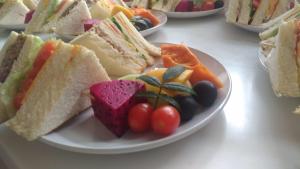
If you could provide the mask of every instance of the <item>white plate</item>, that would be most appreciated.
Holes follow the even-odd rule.
[[[0,28],[4,29],[15,30],[25,30],[26,24],[20,24],[18,25],[0,25]]]
[[[160,20],[160,23],[154,27],[151,28],[143,31],[140,31],[141,35],[145,37],[150,35],[156,32],[163,26],[167,23],[167,18],[168,18],[166,14],[164,12],[158,11],[152,10],[154,11],[150,11]],[[56,35],[57,37],[62,39],[66,41],[68,41],[73,40],[76,36],[77,35],[72,35],[60,34],[56,33]]]
[[[116,137],[101,124],[93,115],[93,111],[90,109],[75,118],[71,120],[55,131],[41,138],[40,140],[55,147],[75,152],[94,154],[117,154],[141,151],[163,146],[181,139],[195,132],[206,125],[210,121],[221,111],[229,98],[231,91],[232,84],[230,76],[222,64],[220,63],[212,57],[198,50],[192,49],[199,57],[203,63],[217,75],[221,79],[225,87],[219,90],[217,99],[214,105],[198,114],[190,121],[180,126],[173,135],[165,137],[160,137],[152,133],[142,134],[141,135],[135,134],[129,131],[123,137],[119,138]]]
[[[140,33],[143,34],[141,35],[145,37],[150,35],[156,32],[163,26],[167,23],[168,18],[166,14],[164,12],[153,10],[150,11],[159,19],[160,23],[154,27],[151,28],[146,30],[140,31]]]
[[[262,32],[268,28],[268,25],[262,24],[264,25],[250,25],[235,23],[233,23],[234,25],[240,28],[247,30],[247,31],[259,33]]]
[[[223,10],[225,8],[223,7],[221,8],[206,11],[202,11],[188,12],[165,12],[168,17],[173,18],[190,18],[201,17],[210,15],[215,14]]]

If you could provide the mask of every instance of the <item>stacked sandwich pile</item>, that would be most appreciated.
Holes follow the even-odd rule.
[[[25,17],[28,12],[35,9],[38,2],[38,0],[1,0],[0,3],[0,25],[19,25],[24,23]]]
[[[47,32],[51,32],[55,28],[59,32],[63,34],[70,34],[74,35],[84,33],[83,21],[87,19],[91,19],[91,15],[88,7],[85,0],[54,0],[50,1],[46,0],[41,0],[36,9],[26,28],[25,33]]]
[[[228,10],[226,14],[227,20],[227,22],[233,23],[237,23],[247,25],[260,25],[264,23],[266,23],[275,18],[281,15],[290,9],[292,5],[294,2],[294,0],[230,0],[229,3]]]
[[[150,0],[133,0],[132,4],[131,6],[135,7],[139,7],[151,9],[158,10],[166,12],[185,12],[204,11],[212,10],[214,9],[221,8],[225,5],[224,4],[223,0],[174,0],[154,0],[156,1]]]
[[[154,16],[150,11],[143,9],[139,9],[133,10],[129,9],[123,1],[113,2],[109,0],[98,0],[94,1],[78,0],[54,0],[50,1],[46,0],[41,0],[38,5],[35,11],[31,11],[27,13],[25,21],[28,22],[25,32],[28,33],[45,33],[54,32],[59,35],[71,35],[76,36],[81,34],[88,30],[93,26],[97,24],[102,20],[111,17],[120,12],[122,12],[135,24],[137,29],[141,31],[150,28],[159,24],[159,19]]]
[[[160,57],[160,49],[150,44],[141,36],[123,13],[119,13],[113,17],[103,20],[100,24],[84,34],[75,39],[71,45],[58,40],[49,40],[45,42],[36,36],[12,32],[3,47],[0,54],[0,76],[1,80],[0,93],[0,123],[5,122],[6,125],[18,134],[29,140],[33,140],[52,131],[66,121],[87,108],[91,105],[90,98],[88,92],[89,87],[97,82],[106,81],[110,81],[110,76],[117,76],[126,75],[132,73],[141,73],[147,67],[154,63],[154,57]],[[84,1],[76,1],[79,4]]]

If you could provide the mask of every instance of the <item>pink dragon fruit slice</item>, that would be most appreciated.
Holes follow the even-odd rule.
[[[134,96],[137,92],[145,90],[145,84],[136,81],[122,80],[114,80],[100,83],[94,85],[90,88],[92,107],[93,108],[95,117],[101,121],[107,128],[117,136],[120,137],[128,130],[128,112],[131,107],[138,103],[143,101],[136,98]]]

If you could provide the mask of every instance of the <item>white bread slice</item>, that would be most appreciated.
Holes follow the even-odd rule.
[[[71,43],[76,44],[82,45],[94,51],[109,75],[118,77],[130,74],[140,73],[146,68],[146,62],[143,66],[138,60],[139,55],[136,51],[132,50],[128,46],[127,42],[123,39],[116,36],[112,36],[108,31],[110,29],[103,29],[103,30],[106,34],[101,37],[92,30],[81,35],[74,39]],[[95,29],[102,29],[100,26],[93,28]]]
[[[0,10],[0,24],[3,25],[15,25],[24,24],[25,17],[29,10],[23,3],[21,0],[8,0],[10,1],[5,1],[3,5]]]
[[[228,6],[228,8],[226,12],[226,21],[230,23],[233,23],[237,22],[238,17],[239,17],[241,6],[241,0],[230,0]]]
[[[12,31],[2,47],[1,51],[0,52],[0,62],[1,64],[5,56],[5,54],[7,50],[11,45],[15,43],[16,39],[18,38],[18,34],[16,32]]]
[[[272,0],[263,0],[261,1],[260,2],[260,3],[252,19],[251,25],[261,25],[263,22],[269,7],[270,1],[274,1]]]
[[[61,4],[63,4],[63,7],[59,8],[61,9],[59,10],[52,15],[47,24],[43,25],[43,27],[41,29],[42,32],[54,31],[57,25],[57,23],[58,21],[61,16],[70,5],[73,4],[75,0],[66,0],[62,0]],[[65,1],[65,3],[63,2]]]
[[[241,3],[240,15],[239,15],[238,19],[238,23],[242,24],[246,24],[246,26],[249,22],[251,18],[250,17],[252,5],[252,0],[242,0]]]
[[[31,20],[28,24],[25,30],[25,33],[39,33],[43,32],[46,33],[51,32],[53,31],[60,16],[74,1],[75,0],[40,0],[40,1],[35,11]],[[48,16],[48,11],[53,7],[55,12],[52,12],[50,16]],[[63,4],[63,5],[58,11],[56,8],[61,5],[59,4]]]
[[[91,19],[91,15],[87,5],[85,1],[83,0],[79,0],[78,4],[73,8],[70,11],[68,15],[64,17],[59,19],[56,24],[56,27],[55,32],[59,34],[68,35],[78,35],[84,33],[84,26],[83,24],[84,20]]]
[[[49,58],[33,82],[20,109],[17,113],[15,117],[7,122],[6,125],[18,134],[24,137],[28,140],[34,140],[52,131],[71,118],[90,106],[90,99],[88,96],[84,96],[82,92],[88,89],[93,84],[98,82],[110,80],[101,64],[93,52],[83,47],[67,44],[60,42],[52,57]],[[84,101],[80,103],[79,101]]]
[[[23,3],[31,10],[35,10],[39,1],[40,0],[23,0]]]
[[[289,10],[289,3],[295,1],[293,0],[279,0],[278,4],[271,18],[272,19],[273,19],[283,14],[287,11]]]
[[[146,50],[151,56],[157,57],[161,57],[161,53],[160,48],[153,45],[146,40],[135,28],[125,15],[121,12],[118,12],[113,18],[117,19],[116,20],[122,28],[123,30],[132,41],[133,43],[140,46]],[[150,65],[153,63],[151,59],[151,58],[146,56],[146,59],[149,65]]]
[[[101,0],[91,5],[91,7],[89,8],[92,18],[95,19],[100,19],[100,20],[108,18],[111,16],[111,13],[113,5],[109,0]]]
[[[296,61],[295,51],[296,47],[296,41],[297,41],[295,32],[296,32],[295,20],[287,22],[283,22],[279,28],[279,32],[276,38],[275,44],[276,48],[271,51],[271,56],[267,58],[267,63],[269,71],[270,78],[274,92],[278,96],[300,97],[299,78],[298,72],[299,70]]]
[[[165,5],[165,0],[160,0],[156,1],[152,1],[151,6],[152,9],[157,10],[163,11],[166,12],[174,12],[178,4],[179,4],[180,0],[170,0],[166,2],[166,3]]]
[[[45,22],[45,21],[48,17],[48,11],[51,5],[49,4],[54,3],[50,0],[40,0],[34,13],[31,20],[30,21],[27,25],[25,31],[25,33],[29,34],[31,33],[42,32],[42,30],[41,30]],[[49,29],[48,31],[50,31]]]
[[[263,32],[259,34],[261,40],[265,40],[269,38],[277,35],[278,29],[278,28],[281,24],[281,22],[285,21],[287,22],[291,20],[292,20],[300,15],[300,4],[296,3],[294,8],[286,12],[280,16],[270,21],[271,23],[272,21],[272,27],[271,27]]]
[[[108,28],[106,29],[112,30],[115,35],[122,39],[124,39],[127,41],[124,43],[128,44],[128,48],[131,48],[139,53],[140,53],[140,57],[143,61],[143,65],[144,63],[146,68],[147,65],[153,65],[154,61],[153,57],[149,55],[148,51],[145,50],[143,46],[129,35],[123,26],[116,21],[117,20],[112,21],[109,19],[106,20],[102,21],[102,25],[103,25]],[[117,24],[117,25],[115,24],[116,22]],[[121,31],[120,29],[121,27]]]
[[[133,0],[131,6],[136,7],[147,8],[145,9],[150,8],[149,4],[149,0]]]
[[[2,110],[0,114],[6,114],[6,116],[2,115],[5,118],[0,118],[0,123],[1,123],[7,120],[15,115],[16,111],[16,110],[13,104],[13,100],[12,100],[16,95],[18,91],[20,83],[25,77],[28,72],[31,68],[33,63],[40,48],[43,42],[39,37],[31,35],[23,35],[25,34],[19,36],[25,36],[26,36],[26,39],[17,59],[13,64],[12,68],[5,81],[0,87],[0,102],[1,102],[0,106],[3,106]],[[10,36],[13,40],[14,39],[19,35],[17,34],[18,33],[12,32]]]

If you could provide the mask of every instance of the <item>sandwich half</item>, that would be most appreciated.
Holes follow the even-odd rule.
[[[226,13],[226,18],[227,22],[233,23],[237,22],[240,14],[241,8],[241,6],[242,0],[230,0],[228,5],[228,9]]]
[[[101,21],[101,23],[89,31],[81,35],[74,39],[71,43],[75,44],[79,44],[84,46],[94,51],[107,71],[109,75],[118,77],[123,76],[129,74],[139,73],[143,72],[146,67],[152,65],[154,62],[154,57],[160,57],[160,49],[154,46],[145,40],[138,32],[123,13],[121,12],[110,18]]]
[[[78,35],[84,33],[84,21],[88,19],[91,19],[91,15],[88,7],[85,1],[86,0],[75,0],[59,17],[56,24],[55,32],[59,34],[70,35]]]
[[[4,1],[0,1],[0,24],[3,25],[14,25],[23,24],[25,19],[26,14],[29,12],[29,8],[21,1],[23,0],[8,0]]]
[[[25,33],[29,33],[52,32],[56,25],[57,21],[64,12],[73,4],[74,0],[40,0],[36,9],[32,17],[25,30]]]
[[[278,32],[279,27],[282,23],[283,22],[287,22],[296,18],[296,19],[300,17],[300,4],[296,3],[293,9],[290,10],[282,15],[278,17],[272,22],[273,24],[272,26],[263,32],[259,34],[261,40],[266,40],[268,39],[276,36]]]
[[[105,19],[111,16],[112,9],[113,7],[113,3],[109,0],[99,0],[93,3],[90,3],[90,8],[89,8],[91,15],[93,19],[101,19],[99,20]]]
[[[144,58],[141,53],[137,52],[136,49],[121,36],[119,36],[110,28],[103,24],[99,24],[93,28],[89,31],[81,35],[74,39],[71,43],[74,44],[82,45],[94,51],[106,70],[109,75],[118,77],[129,74],[140,73],[146,68],[147,64]]]
[[[229,3],[228,9],[226,15],[228,23],[229,22],[237,22],[241,24],[258,25],[260,25],[269,21],[275,18],[289,10],[289,6],[292,0],[231,0]]]
[[[68,120],[84,110],[90,106],[90,99],[88,94],[84,92],[89,89],[90,86],[97,82],[106,81],[110,80],[105,70],[100,63],[94,52],[83,47],[82,46],[67,44],[61,41],[51,40],[44,43],[35,59],[33,66],[23,82],[14,100],[14,104],[17,110],[18,110],[15,116],[6,122],[5,125],[7,126],[19,135],[29,140],[34,140],[52,131]]]
[[[17,93],[20,86],[20,83],[24,80],[26,75],[31,68],[36,56],[36,55],[40,48],[43,42],[39,37],[12,32],[5,43],[0,53],[0,80],[1,84],[0,89],[0,123],[4,122],[15,115],[16,110],[13,104],[13,100]]]
[[[151,9],[163,11],[168,12],[174,12],[177,6],[180,2],[182,0],[168,0],[170,1],[162,0],[156,0],[154,1],[150,1],[151,3]]]
[[[292,20],[288,22],[283,22],[279,28],[278,34],[275,39],[275,48],[273,48],[270,55],[267,59],[267,63],[269,71],[270,78],[274,92],[277,96],[300,97],[300,71],[299,67],[300,63],[300,32],[300,20]]]

